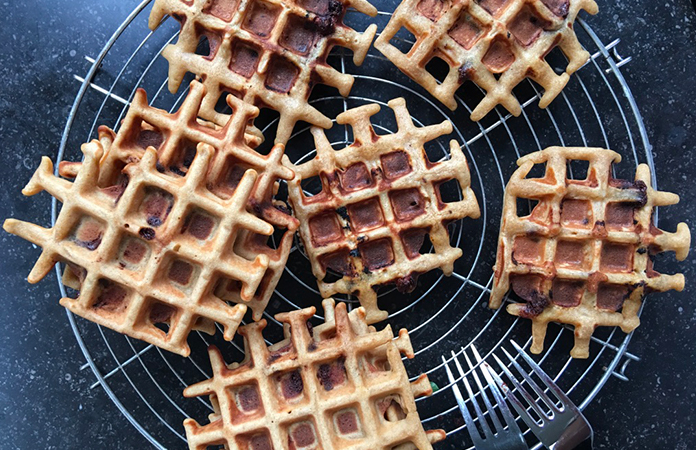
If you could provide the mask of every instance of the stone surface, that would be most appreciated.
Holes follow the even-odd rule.
[[[0,232],[0,279],[4,289],[0,309],[5,322],[0,335],[0,448],[147,448],[147,441],[133,428],[100,387],[89,389],[95,378],[89,368],[80,371],[85,359],[77,344],[63,308],[58,305],[55,274],[33,287],[24,281],[40,251],[16,237]],[[0,91],[0,131],[3,137],[4,164],[0,165],[0,218],[17,217],[48,225],[51,216],[48,195],[25,199],[19,192],[39,163],[39,154],[56,155],[66,118],[80,85],[72,76],[85,74],[90,66],[83,56],[94,56],[138,2],[102,2],[57,0],[53,2],[3,2],[0,9],[6,24],[0,29],[2,72]],[[689,0],[665,0],[658,7],[650,0],[602,2],[600,15],[587,19],[604,41],[621,37],[620,53],[634,59],[622,69],[645,121],[654,155],[660,189],[682,194],[680,207],[665,208],[660,214],[660,226],[670,231],[683,219],[696,231],[696,189],[692,188],[696,173],[696,122],[692,101],[696,88],[696,15]],[[687,279],[686,292],[656,295],[647,300],[641,324],[630,344],[630,351],[643,359],[627,366],[628,383],[612,377],[586,411],[596,433],[596,447],[610,449],[654,448],[692,449],[695,443],[696,395],[692,385],[696,356],[693,334],[696,324],[696,306],[691,295],[696,277],[696,259],[693,255],[678,265],[666,257],[660,267],[665,272],[683,271]]]

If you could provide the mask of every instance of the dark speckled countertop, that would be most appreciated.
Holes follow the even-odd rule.
[[[100,388],[89,389],[94,380],[91,371],[79,369],[85,362],[63,310],[58,304],[54,273],[37,285],[28,285],[25,279],[38,253],[27,242],[0,232],[0,278],[3,289],[0,306],[4,324],[0,336],[0,448],[148,448],[148,442],[137,433]],[[73,63],[85,55],[95,55],[123,19],[137,4],[133,1],[53,1],[0,3],[0,11],[6,22],[0,29],[2,71],[0,129],[4,158],[0,168],[0,218],[19,217],[48,225],[50,219],[47,204],[20,196],[20,190],[35,169],[42,154],[55,156],[65,121],[80,84],[73,78],[75,67],[84,72],[86,65]],[[635,0],[616,2],[600,2],[601,13],[589,20],[602,39],[621,38],[620,53],[634,59],[622,69],[644,118],[654,155],[660,189],[681,194],[681,206],[665,209],[660,224],[671,231],[681,219],[696,229],[696,151],[696,119],[693,108],[696,91],[696,15],[689,0]],[[641,325],[630,344],[630,351],[642,359],[627,366],[628,383],[613,376],[585,412],[595,429],[597,448],[613,449],[655,448],[666,449],[696,448],[696,393],[692,376],[696,370],[696,307],[692,288],[696,275],[696,259],[693,255],[680,265],[668,260],[661,268],[667,273],[684,272],[688,287],[683,293],[669,292],[647,301]]]

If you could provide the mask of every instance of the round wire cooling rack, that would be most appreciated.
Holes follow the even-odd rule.
[[[625,159],[616,169],[616,176],[631,177],[636,164],[645,162],[653,169],[651,149],[641,116],[619,68],[631,59],[618,56],[616,39],[605,45],[586,22],[579,18],[575,28],[581,43],[592,55],[587,64],[575,74],[562,94],[545,110],[537,108],[540,92],[532,82],[524,82],[513,91],[524,108],[517,118],[498,108],[477,124],[467,117],[482,95],[476,86],[465,86],[457,97],[458,109],[452,113],[390,64],[381,54],[372,48],[362,66],[355,67],[342,49],[334,50],[327,61],[339,70],[356,76],[350,96],[345,99],[332,89],[317,85],[309,102],[329,117],[365,103],[378,103],[383,109],[372,119],[378,135],[394,132],[397,125],[386,103],[394,97],[404,97],[417,127],[451,120],[454,132],[430,143],[426,148],[430,160],[448,159],[448,141],[455,138],[463,147],[470,164],[473,187],[481,208],[481,218],[461,220],[450,227],[452,244],[461,247],[465,254],[456,262],[454,274],[448,278],[438,271],[421,275],[415,292],[405,295],[386,288],[379,292],[380,306],[389,311],[388,323],[395,329],[408,328],[417,358],[405,361],[407,370],[414,376],[424,372],[439,387],[432,396],[416,400],[425,429],[444,428],[449,437],[439,448],[472,447],[448,382],[440,356],[459,355],[472,344],[485,356],[514,340],[529,346],[531,324],[502,311],[487,309],[505,183],[516,167],[515,160],[522,155],[554,145],[606,147],[619,152]],[[180,448],[186,441],[182,421],[189,416],[203,422],[213,408],[206,398],[184,399],[183,388],[211,376],[206,347],[213,343],[222,349],[228,363],[244,358],[240,338],[225,343],[218,332],[214,337],[197,333],[190,336],[191,357],[183,358],[77,318],[68,311],[67,315],[79,345],[97,380],[91,388],[102,387],[117,407],[141,434],[157,448]],[[146,88],[151,105],[172,111],[180,105],[187,92],[171,95],[167,90],[167,64],[160,52],[178,37],[178,24],[168,19],[153,33],[146,28],[150,0],[145,0],[126,18],[91,64],[75,99],[64,130],[57,159],[78,160],[80,144],[96,137],[97,126],[103,124],[117,128],[137,87]],[[573,328],[551,324],[547,334],[545,352],[536,360],[582,410],[590,403],[611,375],[626,379],[623,372],[629,361],[639,359],[626,351],[631,337],[613,328],[598,329],[593,338],[588,360],[572,360],[568,353],[573,344]],[[282,337],[282,329],[273,317],[274,313],[317,305],[317,324],[321,321],[320,295],[300,241],[296,240],[286,269],[264,315],[270,324],[265,333],[269,344]],[[315,150],[308,127],[297,126],[285,149],[293,163],[311,158]],[[371,21],[383,28],[397,2],[374,2],[381,10],[374,20],[351,11],[345,20],[360,31]],[[264,110],[255,123],[269,137],[259,150],[269,149],[278,117]],[[351,129],[336,125],[326,133],[337,150],[352,142]],[[530,447],[542,446],[519,419]],[[563,55],[552,52],[546,60],[565,68]],[[337,296],[351,308],[357,305],[355,298]],[[413,45],[408,36],[397,35],[396,42]],[[51,216],[54,223],[60,206],[54,199]],[[59,281],[61,295],[68,296],[67,288]]]

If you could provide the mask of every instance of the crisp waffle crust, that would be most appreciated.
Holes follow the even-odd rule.
[[[414,357],[407,331],[402,329],[395,340],[389,325],[380,332],[367,325],[363,307],[348,313],[343,302],[334,308],[334,300],[323,300],[325,323],[311,328],[308,323],[315,313],[314,307],[276,315],[276,319],[284,324],[285,340],[267,347],[262,332],[266,324],[265,320],[240,327],[239,332],[245,339],[245,360],[227,366],[220,351],[212,346],[209,351],[213,374],[212,378],[188,387],[183,394],[188,397],[209,395],[215,411],[209,418],[210,423],[202,426],[192,419],[186,419],[184,423],[190,450],[206,449],[211,445],[223,445],[227,448],[290,449],[431,449],[431,444],[445,438],[444,430],[424,431],[416,410],[415,397],[432,394],[432,389],[425,374],[411,384],[400,356]]]
[[[423,144],[453,131],[450,121],[420,128],[415,126],[403,98],[390,100],[389,105],[395,114],[398,131],[388,135],[376,135],[370,118],[379,111],[379,105],[371,104],[348,110],[337,117],[337,123],[351,125],[355,141],[344,149],[334,150],[323,131],[316,127],[312,129],[316,146],[316,158],[299,165],[293,165],[285,159],[296,175],[288,184],[289,199],[300,222],[300,234],[323,298],[337,293],[356,294],[366,311],[369,324],[387,318],[387,312],[378,308],[375,286],[394,283],[400,291],[409,292],[415,288],[418,275],[439,268],[447,275],[452,274],[454,261],[462,255],[462,249],[451,246],[447,224],[465,217],[479,218],[479,206],[470,185],[470,175],[466,159],[456,141],[450,141],[450,158],[437,162],[430,162]],[[460,194],[459,200],[451,201],[442,195],[442,186],[453,179]],[[321,182],[321,191],[308,195],[301,186],[313,177]],[[325,279],[329,270],[342,277],[331,283]],[[432,250],[426,244],[429,237]]]
[[[209,145],[201,143],[185,176],[158,167],[156,151],[150,146],[139,161],[127,165],[123,171],[125,176],[118,184],[102,188],[98,184],[103,147],[96,140],[82,146],[85,159],[73,183],[54,175],[52,162],[46,156],[23,192],[27,196],[46,190],[63,204],[53,229],[49,229],[13,219],[5,220],[4,229],[42,247],[43,251],[28,278],[33,284],[43,278],[58,261],[67,263],[69,271],[79,284],[80,293],[77,298],[61,298],[61,304],[76,314],[99,324],[184,356],[189,355],[188,334],[195,329],[215,333],[214,321],[224,326],[224,339],[231,340],[247,308],[244,304],[232,306],[214,294],[217,286],[231,283],[237,287],[239,298],[250,301],[268,270],[269,256],[258,253],[252,260],[240,255],[235,244],[243,232],[267,236],[273,233],[272,225],[246,211],[258,176],[254,170],[247,170],[230,198],[222,199],[207,190],[207,175],[215,150]]]
[[[526,155],[518,160],[519,169],[513,174],[506,188],[500,231],[494,282],[489,304],[497,309],[510,288],[527,303],[512,303],[506,308],[511,314],[531,319],[533,332],[532,353],[541,353],[548,322],[569,324],[575,326],[575,346],[570,354],[576,358],[588,358],[591,337],[596,326],[619,326],[627,334],[639,325],[638,313],[643,295],[650,291],[683,290],[684,275],[664,275],[653,270],[652,259],[655,254],[672,250],[680,261],[687,257],[690,245],[690,232],[686,224],[680,222],[674,234],[656,228],[653,223],[654,207],[679,203],[678,195],[652,190],[650,169],[644,163],[638,166],[634,181],[613,179],[612,164],[620,162],[620,155],[607,149],[550,147],[543,151]],[[575,161],[588,161],[587,178],[572,180],[566,168]],[[536,164],[546,165],[543,178],[527,177]],[[519,200],[538,202],[527,216]]]
[[[292,179],[294,172],[281,164],[284,148],[282,144],[276,144],[268,155],[262,155],[253,149],[254,138],[246,132],[249,124],[258,114],[258,109],[232,96],[225,98],[233,112],[222,127],[200,119],[201,105],[207,89],[200,83],[193,80],[188,94],[177,112],[171,113],[148,105],[145,90],[137,90],[125,117],[116,133],[104,126],[99,127],[99,139],[104,148],[104,154],[100,161],[98,186],[102,188],[118,184],[122,169],[130,163],[139,161],[148,146],[157,149],[157,170],[166,170],[173,176],[185,176],[196,154],[198,144],[210,145],[214,150],[205,178],[205,187],[213,194],[223,200],[231,197],[246,170],[251,168],[259,175],[248,200],[247,209],[255,215],[271,224],[278,233],[274,247],[267,245],[270,237],[242,230],[235,242],[235,253],[252,261],[259,253],[268,257],[268,265],[265,275],[251,299],[241,298],[236,279],[216,286],[216,296],[237,303],[244,302],[252,310],[254,319],[259,320],[281,276],[291,249],[294,233],[298,226],[297,220],[290,215],[285,206],[273,200],[279,181]],[[59,169],[62,176],[74,178],[80,167],[80,162],[61,162]],[[79,289],[79,283],[68,276],[64,279],[71,288]]]
[[[580,45],[573,29],[573,24],[581,8],[594,15],[599,9],[593,0],[404,0],[397,9],[385,29],[375,41],[375,47],[402,71],[452,110],[456,109],[455,91],[467,81],[473,81],[487,93],[472,112],[471,119],[478,122],[499,103],[517,117],[521,112],[521,106],[512,93],[513,88],[528,77],[543,87],[545,92],[538,105],[544,109],[564,88],[570,76],[588,60],[589,55]],[[569,61],[564,73],[557,75],[545,59],[548,53],[558,45]],[[403,27],[415,36],[416,42],[406,54],[389,42]],[[450,68],[441,83],[425,68],[433,58],[441,58]]]
[[[270,0],[156,0],[149,21],[150,28],[154,30],[166,14],[181,22],[181,30],[177,42],[164,48],[163,55],[169,62],[169,90],[176,93],[187,71],[200,77],[208,90],[200,112],[203,118],[219,123],[225,123],[225,115],[215,110],[218,100],[226,93],[232,93],[248,103],[278,111],[280,115],[275,142],[286,143],[295,124],[299,119],[327,129],[332,121],[307,102],[312,88],[317,82],[337,88],[343,97],[349,94],[354,80],[352,76],[338,72],[325,62],[329,52],[335,45],[353,50],[355,64],[361,64],[375,35],[376,25],[371,25],[362,35],[342,23],[345,12],[350,7],[374,17],[378,11],[366,0],[300,0],[292,1]],[[205,39],[208,43],[208,54],[196,54],[199,43]]]

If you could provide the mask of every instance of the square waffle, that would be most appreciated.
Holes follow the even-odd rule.
[[[331,127],[332,121],[307,102],[314,83],[321,83],[337,88],[343,97],[348,95],[354,80],[352,76],[338,72],[325,62],[332,47],[341,46],[352,50],[354,64],[361,64],[375,35],[376,25],[371,25],[362,35],[344,24],[343,18],[349,6],[371,16],[377,15],[377,10],[365,0],[298,0],[292,1],[270,0],[156,0],[149,21],[150,29],[157,28],[165,14],[171,15],[182,24],[177,43],[166,47],[162,53],[169,63],[169,90],[176,93],[185,74],[191,72],[200,77],[208,91],[201,110],[203,118],[219,123],[225,123],[224,115],[215,109],[217,102],[225,92],[232,93],[249,103],[278,111],[280,115],[275,142],[286,143],[295,124],[299,119],[324,128]],[[195,54],[200,42],[205,39],[208,43],[209,51],[207,55]]]
[[[443,430],[424,431],[417,412],[414,398],[433,393],[428,378],[424,374],[411,384],[401,359],[401,353],[410,359],[414,356],[407,331],[402,329],[395,340],[390,326],[379,332],[365,322],[365,312],[361,307],[347,314],[345,303],[341,303],[334,310],[334,301],[323,300],[325,323],[313,328],[309,322],[315,312],[314,307],[276,315],[276,319],[284,324],[285,337],[283,341],[267,347],[262,332],[266,324],[265,320],[240,327],[239,332],[245,339],[245,361],[227,366],[219,350],[212,346],[209,351],[213,373],[212,378],[188,387],[183,394],[188,397],[209,395],[215,411],[209,418],[210,423],[201,427],[194,419],[185,419],[184,424],[190,449],[205,449],[212,445],[223,445],[227,448],[251,449],[384,449],[403,448],[432,449],[431,444],[446,438]]]
[[[470,175],[466,159],[456,141],[450,141],[450,158],[439,162],[429,161],[423,144],[453,131],[449,120],[436,125],[419,128],[414,125],[404,100],[398,97],[387,104],[395,113],[398,131],[392,134],[377,136],[369,119],[380,110],[379,105],[371,104],[348,110],[337,117],[337,124],[349,124],[353,129],[354,143],[338,151],[333,149],[323,130],[313,127],[317,158],[292,167],[296,175],[288,185],[289,200],[300,223],[300,233],[322,296],[328,297],[336,293],[356,294],[367,313],[368,324],[387,318],[387,312],[378,309],[376,286],[394,282],[401,292],[411,292],[416,286],[418,275],[439,268],[447,275],[452,274],[454,261],[462,255],[462,249],[451,247],[447,224],[465,217],[477,218],[480,214],[478,204],[470,185]],[[446,202],[441,195],[442,186],[453,179],[461,192],[461,201]],[[317,176],[321,182],[321,191],[310,196],[303,191],[302,183]],[[329,269],[343,277],[333,283],[325,280]],[[420,252],[428,236],[434,252]]]
[[[498,308],[510,287],[525,302],[508,305],[507,309],[511,314],[532,320],[533,341],[531,352],[541,353],[548,323],[553,321],[573,325],[575,329],[575,345],[571,352],[574,358],[588,358],[590,339],[596,326],[619,326],[627,334],[639,325],[638,311],[644,294],[651,291],[682,290],[684,285],[683,274],[666,275],[656,272],[652,266],[652,257],[659,252],[674,251],[678,260],[683,260],[688,254],[691,235],[686,224],[680,223],[675,234],[655,228],[653,221],[654,207],[679,203],[678,195],[652,190],[649,167],[643,163],[637,167],[635,181],[616,179],[612,177],[612,164],[620,162],[620,155],[610,150],[594,148],[573,148],[551,147],[543,151],[526,155],[518,160],[519,167],[506,186],[494,280],[490,301],[491,308]],[[587,178],[580,180],[567,178],[567,165],[573,160],[588,161]],[[518,209],[518,199],[527,199],[538,202],[527,216]],[[544,178],[527,178],[535,164],[546,164]]]
[[[298,226],[297,220],[290,216],[286,206],[272,200],[279,180],[292,178],[294,172],[280,164],[284,149],[281,144],[276,145],[267,156],[261,155],[248,144],[247,124],[258,114],[258,109],[232,96],[228,96],[227,101],[233,112],[223,127],[199,119],[201,103],[205,95],[205,86],[194,80],[190,86],[190,91],[177,112],[172,114],[148,105],[146,93],[141,89],[137,90],[129,109],[117,133],[103,126],[99,128],[100,141],[104,148],[104,155],[100,162],[98,186],[103,188],[120,184],[119,179],[126,164],[139,161],[148,146],[157,149],[158,170],[167,170],[173,176],[185,177],[196,154],[198,145],[202,143],[212,146],[214,152],[206,174],[205,187],[220,199],[230,199],[246,170],[253,169],[258,175],[247,205],[248,210],[283,232],[282,238],[273,248],[267,244],[269,237],[242,230],[236,241],[235,253],[252,261],[258,253],[267,256],[269,264],[264,277],[250,301],[241,297],[237,280],[218,286],[217,296],[233,302],[244,302],[252,310],[254,320],[259,320],[282,273],[289,255],[294,233]],[[81,164],[74,162],[62,162],[59,167],[61,176],[74,178]],[[66,271],[65,284],[73,288],[80,289],[72,272]]]
[[[538,105],[544,109],[560,93],[567,83],[570,75],[582,67],[589,57],[578,41],[573,29],[574,22],[581,8],[594,15],[599,9],[593,0],[404,0],[397,9],[385,29],[375,41],[375,47],[402,71],[452,110],[456,109],[455,91],[465,82],[472,81],[485,91],[485,96],[472,112],[471,119],[478,122],[499,103],[515,116],[521,114],[521,106],[512,93],[513,88],[526,78],[530,78],[543,87],[545,92]],[[389,42],[402,27],[414,35],[417,41],[406,55]],[[549,52],[558,46],[569,60],[564,73],[557,75],[545,59]],[[449,67],[446,77],[440,82],[425,68],[433,58],[442,59]]]
[[[45,190],[63,203],[53,229],[47,229],[34,224],[11,219],[5,220],[4,229],[42,247],[43,251],[27,279],[33,284],[43,278],[57,262],[65,262],[78,277],[81,291],[77,298],[62,298],[60,303],[74,313],[99,324],[184,356],[190,354],[186,336],[195,329],[214,334],[216,322],[224,326],[224,339],[231,340],[247,308],[242,304],[232,306],[212,293],[216,286],[233,280],[238,285],[241,299],[251,299],[265,275],[269,262],[265,253],[250,259],[236,252],[236,242],[242,230],[266,236],[273,233],[273,226],[248,212],[246,208],[256,180],[256,174],[252,169],[246,172],[229,198],[221,199],[208,191],[205,178],[215,151],[208,144],[199,144],[196,155],[185,175],[158,170],[156,151],[148,147],[140,161],[125,166],[123,182],[103,189],[96,184],[100,176],[99,160],[104,155],[101,143],[96,140],[82,146],[85,159],[73,183],[53,175],[53,164],[46,156],[22,193],[32,195]]]

